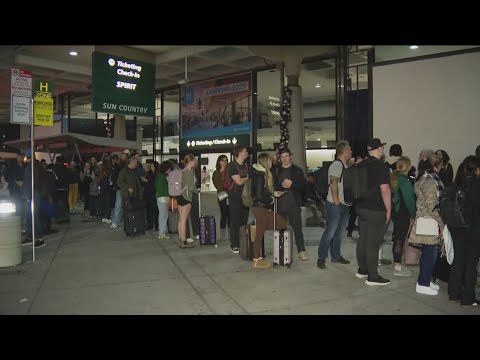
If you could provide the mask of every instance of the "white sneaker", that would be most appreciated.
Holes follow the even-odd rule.
[[[186,243],[193,243],[194,241],[194,239],[190,238],[189,237],[186,241],[188,242]]]
[[[409,270],[403,267],[399,270],[398,270],[394,268],[393,273],[393,275],[400,276],[411,276],[412,274],[413,273]]]
[[[199,240],[199,235],[197,235],[193,237],[195,240]],[[188,240],[187,239],[187,241],[188,241]]]
[[[110,227],[110,228],[114,229],[118,227],[118,225],[113,223],[112,224]]]
[[[361,274],[357,272],[355,275],[357,278],[361,279],[368,278],[368,274]]]
[[[104,217],[102,220],[102,223],[106,223],[107,221],[106,217],[105,219]]]
[[[434,290],[438,291],[440,290],[440,286],[437,284],[433,282],[430,282],[430,288],[434,289]]]
[[[109,224],[113,221],[109,219],[108,219],[107,218],[105,222],[108,224]]]
[[[416,287],[416,292],[421,294],[430,295],[438,295],[438,291],[428,286],[420,286],[417,282]]]

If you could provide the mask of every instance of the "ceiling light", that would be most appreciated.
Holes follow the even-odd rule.
[[[321,141],[321,139],[317,139],[317,141]]]
[[[79,54],[74,50],[73,50],[69,52],[69,55],[73,56],[77,56]]]
[[[413,50],[418,49],[418,46],[416,45],[411,45],[410,48],[411,49]]]
[[[314,86],[317,88],[321,88],[321,84],[318,83]]]

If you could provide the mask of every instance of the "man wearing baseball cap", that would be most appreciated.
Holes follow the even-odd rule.
[[[358,241],[356,250],[358,266],[357,278],[367,278],[365,282],[369,286],[390,284],[390,280],[385,279],[378,274],[378,259],[379,249],[384,240],[384,236],[387,230],[391,216],[391,202],[390,179],[389,170],[381,159],[384,157],[384,146],[387,145],[377,138],[373,138],[368,142],[367,147],[369,156],[357,166],[366,166],[366,181],[368,190],[365,197],[356,201],[356,211],[358,215],[360,237]]]

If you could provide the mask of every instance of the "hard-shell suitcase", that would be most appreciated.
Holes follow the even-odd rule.
[[[178,233],[179,213],[178,209],[173,210],[172,212],[171,208],[168,212],[168,228],[170,233]]]
[[[201,246],[209,245],[213,245],[217,248],[216,237],[216,226],[215,217],[206,215],[207,216],[201,216],[199,220],[199,241]]]
[[[146,225],[145,207],[137,207],[132,210],[128,199],[124,204],[123,213],[124,211],[124,229],[126,236],[145,235]]]
[[[201,194],[199,191],[198,196],[199,218],[199,242],[202,247],[206,245],[213,245],[217,248],[216,233],[216,222],[214,216],[206,215],[201,215]]]
[[[240,257],[244,260],[248,260],[252,261],[254,257],[254,248],[256,225],[253,224],[241,226],[240,231],[240,242],[239,253]],[[263,241],[262,246],[260,250],[260,256],[265,259],[265,246]]]
[[[290,267],[293,261],[293,231],[288,227],[284,230],[274,230],[273,249],[273,266],[278,268],[278,265]],[[278,199],[274,198],[274,214],[276,215],[277,211],[277,200]],[[275,219],[274,215],[274,229],[276,228]]]

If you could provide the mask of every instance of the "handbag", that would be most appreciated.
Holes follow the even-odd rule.
[[[227,196],[229,196],[227,192],[223,191],[217,194],[217,196],[219,201],[223,201],[225,199],[229,197]]]
[[[404,244],[403,253],[404,261],[406,265],[418,265],[420,261],[421,253],[421,248],[413,244],[408,241],[409,240],[411,229],[412,231],[413,223],[409,228]],[[399,240],[396,244],[400,244]]]
[[[422,216],[424,217],[418,217],[416,220],[416,235],[433,236],[438,236],[439,234],[439,226],[437,221],[431,217],[427,216]]]
[[[446,257],[448,264],[452,265],[452,264],[454,260],[454,250],[453,243],[450,231],[449,230],[447,225],[445,225],[443,231],[442,235],[443,241],[442,248],[442,252]]]

